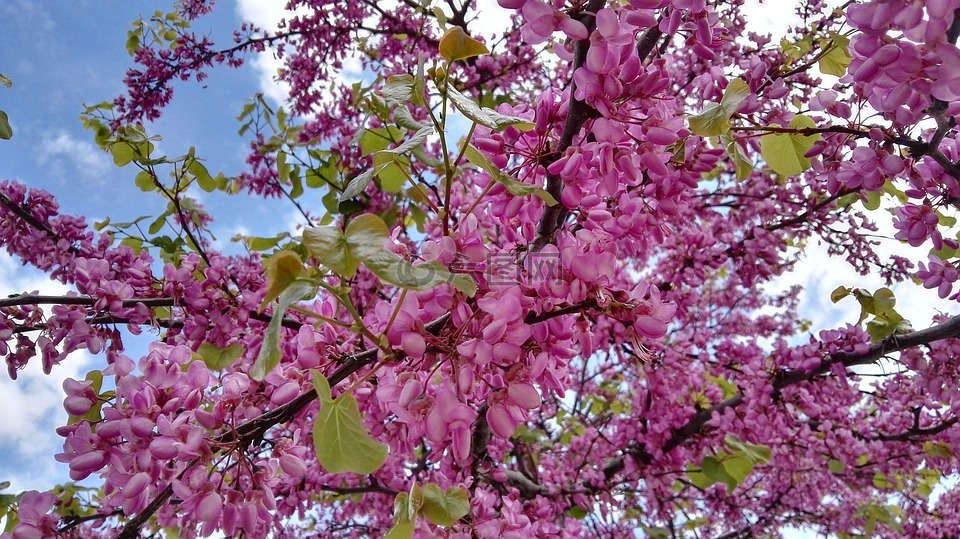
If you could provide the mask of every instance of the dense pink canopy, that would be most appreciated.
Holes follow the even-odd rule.
[[[135,60],[124,96],[88,111],[84,121],[114,161],[135,171],[137,186],[170,202],[156,229],[109,225],[97,232],[83,218],[61,215],[51,193],[0,181],[0,241],[7,251],[77,291],[61,298],[26,294],[0,299],[0,349],[12,378],[28,361],[40,361],[48,373],[83,348],[103,359],[99,370],[63,385],[70,422],[58,429],[72,480],[103,485],[93,493],[74,486],[19,496],[17,524],[0,537],[384,537],[725,537],[780,536],[792,526],[840,536],[947,538],[960,535],[956,474],[960,449],[960,318],[904,321],[889,289],[840,288],[831,300],[860,301],[862,320],[810,336],[796,311],[801,288],[773,294],[767,285],[791,269],[807,243],[822,242],[841,262],[894,283],[914,278],[943,298],[960,298],[955,213],[960,196],[960,0],[864,0],[834,8],[817,0],[799,6],[803,23],[780,42],[753,32],[740,1],[672,0],[498,0],[515,24],[489,33],[471,2],[289,1],[293,15],[277,29],[240,28],[233,44],[216,44],[190,28],[214,7],[210,0],[182,0],[171,14],[141,25],[127,44]],[[281,110],[257,97],[240,117],[251,146],[247,172],[226,179],[198,155],[160,157],[145,130],[174,96],[213,68],[268,50],[282,58],[290,98]],[[248,241],[243,255],[219,253],[210,242],[211,217],[190,195],[201,190],[290,199],[312,228]],[[914,259],[881,257],[871,236],[880,201],[892,209],[896,239],[916,248]],[[128,356],[121,336],[144,332],[157,336],[144,357]],[[359,59],[369,77],[354,86],[337,77],[347,59]],[[303,207],[297,200],[308,188],[324,194],[322,207]]]

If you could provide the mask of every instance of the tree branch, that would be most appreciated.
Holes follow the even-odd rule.
[[[311,389],[302,393],[295,399],[244,423],[235,429],[224,432],[213,439],[216,444],[245,446],[262,437],[272,427],[289,421],[308,405],[318,398],[317,392]],[[137,539],[140,529],[152,515],[162,507],[172,494],[172,486],[168,484],[166,488],[154,499],[146,509],[127,523],[115,539]],[[327,378],[332,388],[367,365],[376,361],[379,349],[372,349],[346,357],[336,371]],[[427,331],[436,334],[443,329],[450,317],[449,313],[425,325]],[[195,463],[190,462],[184,472]]]
[[[586,121],[597,114],[596,110],[575,97],[576,85],[573,75],[585,62],[590,43],[589,38],[575,42],[574,49],[574,60],[570,75],[569,94],[570,104],[558,146],[549,161],[554,161],[565,152]],[[562,180],[557,174],[547,174],[546,189],[558,203],[545,207],[535,238],[531,245],[531,250],[535,252],[555,241],[556,234],[569,212],[560,201],[563,184]],[[588,33],[592,33],[595,27],[595,14],[604,4],[604,0],[590,0],[579,17],[580,21],[586,26]],[[542,163],[545,167],[550,163]]]
[[[773,384],[775,392],[796,384],[810,380],[827,373],[836,365],[847,367],[870,364],[888,354],[946,339],[960,337],[960,316],[955,316],[940,325],[905,335],[895,335],[871,346],[869,350],[862,354],[839,353],[828,357],[815,369],[808,371],[797,371],[783,370],[774,375]],[[744,395],[740,393],[694,415],[687,423],[673,431],[673,435],[662,447],[663,453],[668,453],[702,432],[705,426],[715,413],[719,414],[728,408],[733,408],[743,403]],[[610,478],[624,468],[623,457],[618,457],[604,466],[604,472]],[[646,464],[653,460],[643,447],[632,447],[627,449],[626,453]],[[939,428],[945,430],[956,423],[956,420],[944,422]],[[909,439],[909,433],[893,436],[893,439]],[[923,434],[936,434],[930,429],[926,429]]]

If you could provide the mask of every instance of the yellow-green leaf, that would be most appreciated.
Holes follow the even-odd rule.
[[[484,155],[477,149],[471,145],[467,145],[464,154],[468,161],[479,167],[490,175],[493,180],[504,185],[509,192],[516,196],[523,196],[532,195],[536,196],[545,202],[548,206],[552,206],[557,203],[556,199],[546,190],[537,186],[525,183],[509,175],[504,173]]]
[[[186,169],[187,171],[194,176],[199,186],[206,192],[211,192],[215,190],[217,186],[217,182],[210,174],[204,165],[195,159],[190,159]]]
[[[123,142],[117,142],[112,145],[110,149],[115,165],[119,167],[123,167],[133,161],[137,157],[135,148],[131,143]]]
[[[7,140],[11,139],[13,134],[12,128],[9,123],[9,120],[7,115],[4,111],[0,110],[0,139]]]
[[[529,131],[534,128],[534,124],[528,120],[515,116],[508,116],[495,111],[492,109],[480,106],[471,99],[465,96],[451,86],[447,86],[446,91],[447,95],[458,110],[468,118],[475,122],[495,130],[499,130],[511,126],[513,126],[522,131]]]
[[[317,284],[309,279],[296,279],[281,292],[264,336],[263,341],[257,357],[249,373],[250,377],[256,381],[262,381],[268,373],[279,364],[281,357],[279,342],[282,320],[289,306],[306,296],[316,294]]]
[[[730,119],[740,105],[750,94],[749,86],[741,79],[737,78],[729,82],[720,103],[709,103],[701,113],[689,118],[690,131],[697,135],[707,137],[717,136],[727,133],[731,128]]]
[[[449,526],[469,513],[470,503],[466,491],[457,487],[450,487],[444,493],[436,483],[429,483],[423,487],[423,504],[422,511],[425,517],[433,523],[442,526]]]
[[[461,26],[451,26],[444,34],[439,43],[439,53],[444,58],[453,61],[487,54],[490,52],[484,44],[466,34]]]
[[[337,274],[349,278],[354,276],[360,264],[360,260],[350,253],[349,247],[341,230],[335,226],[318,227],[308,228],[303,232],[303,244],[314,258],[319,262]]]
[[[818,62],[818,67],[821,73],[841,77],[845,75],[852,58],[848,51],[849,42],[849,38],[840,34],[835,33],[831,33],[831,39],[826,46],[829,47],[828,51],[822,56]]]
[[[318,461],[326,470],[332,473],[354,472],[360,474],[370,474],[380,468],[387,458],[388,447],[376,441],[367,431],[363,423],[356,399],[350,394],[341,395],[336,399],[332,399],[329,383],[321,374],[313,372],[314,386],[320,400],[320,409],[313,428],[313,439]]]
[[[873,477],[872,481],[875,487],[882,489],[886,488],[890,488],[894,486],[892,482],[881,472],[876,472]]]
[[[266,263],[266,274],[268,285],[268,290],[258,310],[262,311],[269,303],[275,299],[294,281],[305,274],[305,270],[299,255],[290,250],[282,250],[271,256]]]
[[[733,139],[725,135],[721,135],[720,138],[722,144],[728,155],[735,166],[735,176],[740,181],[746,180],[754,170],[753,164],[743,153],[738,143]]]
[[[148,192],[155,190],[157,187],[154,181],[153,173],[148,170],[140,170],[135,177],[135,185],[143,191]]]
[[[850,295],[851,291],[842,285],[838,287],[831,293],[830,298],[833,303],[836,303]]]
[[[221,348],[206,342],[201,344],[197,351],[202,360],[210,370],[216,371],[221,370],[233,364],[243,354],[243,346],[239,343],[232,343],[225,348]]]
[[[784,176],[792,176],[810,168],[810,160],[803,155],[821,138],[820,134],[806,135],[795,133],[771,133],[761,137],[761,154],[772,170]],[[815,121],[804,115],[798,113],[789,124],[790,129],[799,130],[816,127]]]

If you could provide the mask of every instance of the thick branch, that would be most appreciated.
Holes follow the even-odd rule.
[[[575,42],[574,48],[575,53],[569,88],[570,104],[559,143],[550,161],[554,161],[565,152],[588,119],[596,115],[596,110],[575,97],[576,83],[572,76],[585,62],[590,43],[589,38]],[[534,252],[555,241],[556,234],[569,212],[560,201],[563,184],[562,180],[557,174],[547,174],[546,189],[558,203],[551,206],[545,207],[537,233],[531,247]],[[595,27],[595,14],[604,4],[603,0],[590,0],[579,20],[587,27],[588,33],[592,33]]]
[[[92,306],[96,304],[98,298],[86,296],[57,296],[22,294],[17,294],[0,299],[0,308],[7,307],[30,305],[73,305]],[[173,307],[178,305],[177,299],[169,297],[158,297],[156,298],[133,298],[121,301],[122,306],[127,308],[142,304],[147,307]],[[126,318],[110,315],[100,315],[87,318],[87,324],[130,323]],[[162,319],[150,323],[165,327],[182,327],[184,322],[170,319]],[[257,311],[247,311],[250,318],[267,323],[271,321],[271,316]],[[283,327],[290,329],[297,330],[302,326],[302,322],[289,318],[284,318],[282,322]],[[24,326],[14,330],[15,333],[47,329],[42,326]]]

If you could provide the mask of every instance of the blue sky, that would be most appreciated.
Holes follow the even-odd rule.
[[[0,179],[13,179],[52,192],[58,199],[63,213],[85,215],[90,222],[109,215],[114,221],[130,220],[141,215],[156,214],[165,204],[157,197],[144,196],[132,183],[135,169],[117,169],[108,155],[99,150],[78,119],[84,105],[111,100],[124,92],[123,77],[132,60],[123,48],[130,22],[168,4],[159,2],[108,0],[6,0],[0,4],[0,71],[13,79],[13,89],[0,89],[0,109],[8,113],[14,132],[13,138],[0,144]],[[6,404],[4,417],[0,418],[0,480],[14,480],[15,487],[44,488],[66,478],[65,468],[51,459],[61,444],[53,429],[65,421],[59,385],[66,376],[79,378],[103,360],[80,354],[67,360],[47,378],[33,363],[16,383],[0,376],[0,396]],[[261,70],[253,67],[214,70],[204,89],[195,84],[184,84],[164,117],[147,130],[164,138],[157,147],[168,155],[181,155],[192,145],[213,170],[235,173],[242,168],[247,147],[237,134],[238,125],[235,118],[248,98],[260,90]],[[248,223],[257,221],[262,229],[278,231],[289,227],[288,209],[275,204],[255,203],[243,197],[205,195],[202,201],[218,216],[217,235],[225,243],[237,231],[254,229]],[[0,295],[36,290],[46,293],[64,293],[66,289],[4,254],[0,256]],[[218,10],[198,23],[196,29],[227,39],[240,19],[232,2],[221,2]]]
[[[85,215],[91,222],[109,215],[115,222],[161,212],[162,200],[144,195],[133,184],[134,169],[119,169],[94,145],[91,134],[83,129],[78,118],[85,104],[94,104],[122,94],[124,71],[133,64],[124,47],[129,22],[158,8],[169,9],[169,2],[122,0],[3,0],[0,5],[0,71],[13,78],[12,90],[0,89],[0,108],[8,113],[15,133],[11,141],[0,141],[0,179],[14,179],[56,194],[64,213]],[[270,81],[277,64],[264,55],[240,69],[216,68],[202,88],[194,82],[177,86],[174,101],[160,121],[148,127],[150,133],[163,137],[157,148],[166,155],[180,155],[193,145],[211,172],[238,173],[248,148],[236,133],[239,126],[235,118],[248,98],[259,90],[278,98],[283,91]],[[17,488],[45,488],[66,479],[66,469],[51,458],[60,448],[60,440],[52,430],[65,421],[60,385],[64,377],[80,377],[103,360],[78,353],[45,377],[34,362],[16,383],[0,374],[0,396],[7,412],[0,416],[0,481],[12,480]],[[777,281],[774,289],[798,283],[807,287],[800,314],[812,320],[816,329],[856,320],[856,308],[853,299],[833,306],[828,294],[838,285],[859,286],[874,290],[883,284],[854,275],[843,261],[829,258],[814,245],[796,272]],[[217,220],[214,230],[224,244],[238,231],[265,235],[293,229],[297,218],[289,205],[213,193],[200,198]],[[278,16],[279,0],[220,0],[214,14],[200,20],[194,28],[209,32],[223,44],[242,15],[267,24]],[[5,255],[0,255],[0,296],[33,290],[60,295],[67,290]],[[935,310],[958,312],[953,305],[937,300],[935,295],[906,283],[895,290],[904,315],[918,327],[925,327]],[[772,20],[774,9],[760,12],[764,24],[783,27],[782,22]],[[889,252],[903,252],[898,242],[884,242]],[[314,195],[306,195],[305,204],[318,203]]]

